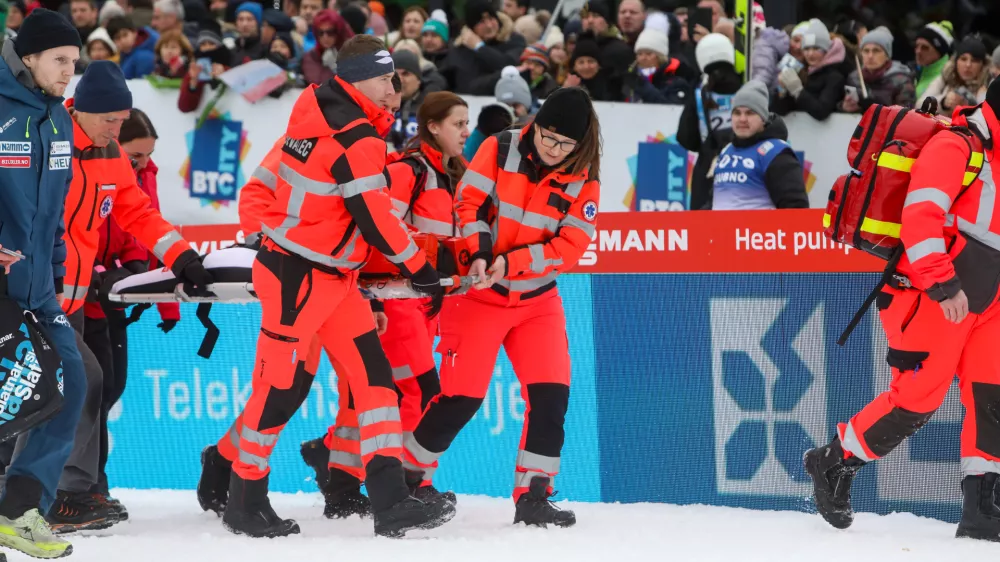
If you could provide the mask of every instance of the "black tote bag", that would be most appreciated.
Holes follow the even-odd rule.
[[[63,367],[61,357],[32,312],[23,310],[14,299],[9,298],[7,290],[7,276],[0,268],[0,442],[6,441],[39,425],[55,416],[63,406]]]

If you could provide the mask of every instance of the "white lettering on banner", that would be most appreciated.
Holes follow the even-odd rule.
[[[780,229],[774,232],[755,232],[746,227],[745,229],[736,229],[735,242],[737,251],[784,251],[788,249],[786,236],[788,233]],[[797,256],[801,253],[808,251],[841,251],[846,255],[852,248],[847,245],[830,240],[821,232],[792,232],[792,243],[793,255]]]
[[[636,251],[641,252],[688,251],[688,230],[663,229],[653,230],[646,229],[641,233],[637,230],[598,230],[591,238],[592,242],[581,257],[579,264],[585,266],[592,266],[596,264],[598,259],[598,252],[625,252]]]
[[[877,497],[882,501],[961,503],[961,473],[959,469],[959,458],[917,460],[912,458],[911,447],[913,440],[922,438],[919,433],[905,440],[892,452],[874,464],[877,470]],[[891,371],[886,361],[888,343],[879,322],[871,322],[871,353],[874,393],[878,394],[888,389],[892,381]],[[961,422],[963,413],[957,381],[953,381],[942,405],[923,429],[935,424]],[[957,430],[952,437],[959,439]]]
[[[737,229],[736,234],[736,250],[755,250],[759,251],[786,250],[785,237],[787,233],[780,229],[776,232],[751,232],[750,229]]]
[[[646,199],[640,199],[639,201],[638,210],[643,212],[662,211],[681,211],[685,210],[683,203],[678,201],[652,200]]]
[[[211,196],[228,195],[232,192],[235,179],[233,175],[227,172],[207,171],[194,171],[192,174],[192,184],[191,189],[193,194],[201,196]]]
[[[231,247],[238,243],[242,243],[241,241],[233,240],[223,240],[219,241],[213,240],[205,240],[200,243],[190,242],[190,247],[196,251],[201,255],[206,255],[217,250]]]
[[[162,213],[169,222],[186,225],[238,224],[238,204],[207,205],[186,191],[181,171],[188,157],[186,143],[182,141],[193,130],[195,119],[177,109],[176,91],[156,89],[144,80],[131,80],[129,85],[136,106],[146,109],[163,142],[157,148],[155,159],[161,171],[158,177]],[[621,212],[642,204],[629,196],[633,184],[638,146],[651,138],[668,138],[675,135],[683,108],[679,106],[596,102],[595,106],[604,130],[605,141],[602,161],[601,212]],[[804,153],[813,187],[808,194],[813,208],[825,208],[829,191],[837,176],[849,170],[844,154],[861,115],[834,114],[821,123],[804,114],[794,113],[785,118],[790,144],[794,150]],[[246,140],[247,153],[242,160],[243,169],[254,169],[262,160],[280,134],[275,124],[285,125],[300,91],[290,90],[277,99],[266,97],[253,105],[236,93],[228,92],[220,99],[216,107],[234,121],[241,121]],[[469,105],[469,120],[474,122],[482,107],[496,101],[491,97],[463,96]],[[236,153],[240,143],[235,139],[226,149],[233,157],[231,170],[220,166],[218,172],[228,172],[235,177],[235,166],[240,160]],[[211,191],[212,177],[200,177],[201,182],[191,187]],[[214,180],[217,193],[227,186],[217,175]],[[71,96],[79,77],[75,77],[64,95]],[[667,197],[646,198],[656,201]]]
[[[826,422],[826,348],[816,343],[825,341],[823,304],[817,305],[795,334],[790,346],[782,339],[780,353],[795,353],[809,372],[802,372],[784,358],[773,356],[774,350],[766,348],[765,337],[785,310],[789,299],[751,298],[716,298],[710,300],[710,311],[716,480],[717,491],[721,494],[753,494],[803,497],[811,493],[811,485],[803,472],[794,479],[790,471],[801,471],[801,455],[805,448],[800,437],[808,437],[814,445],[826,442],[828,428]],[[739,321],[752,318],[752,322]]]

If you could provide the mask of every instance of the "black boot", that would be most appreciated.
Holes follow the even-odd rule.
[[[306,465],[315,470],[315,479],[320,490],[324,490],[327,486],[330,476],[329,465],[330,451],[325,445],[324,440],[324,436],[313,440],[303,442],[300,447],[300,453]]]
[[[854,513],[852,509],[850,492],[853,480],[857,472],[865,463],[855,455],[845,461],[844,452],[839,438],[835,437],[830,444],[807,451],[803,457],[805,469],[813,479],[815,501],[817,509],[824,519],[835,528],[846,529],[853,523]]]
[[[371,508],[369,498],[360,492],[361,481],[349,474],[339,469],[328,469],[329,478],[325,486],[322,490],[325,501],[324,516],[331,519],[341,519],[356,515],[365,518],[371,516]]]
[[[962,515],[956,534],[956,538],[971,538],[996,542],[1000,542],[1000,491],[997,487],[998,473],[986,473],[978,476],[966,476],[962,482],[962,486],[964,498]]]
[[[555,494],[551,494],[547,491],[551,480],[543,475],[532,478],[529,487],[529,491],[521,496],[517,501],[514,524],[521,523],[531,526],[536,526],[544,528],[550,523],[560,527],[570,527],[576,523],[575,512],[568,510],[562,510],[556,507],[550,499]]]
[[[300,533],[299,525],[293,520],[283,520],[273,511],[268,498],[268,477],[258,480],[245,480],[234,473],[231,478],[229,493],[230,500],[226,506],[223,516],[223,524],[226,529],[236,534],[246,535],[257,538],[273,538]]]
[[[228,499],[230,480],[232,472],[232,463],[221,456],[216,445],[211,445],[204,449],[201,456],[202,466],[202,472],[197,488],[197,495],[199,503],[204,511],[212,511],[221,517],[225,510]]]
[[[374,514],[375,534],[382,536],[396,538],[403,537],[407,531],[415,529],[432,529],[440,526],[451,520],[456,514],[455,505],[439,497],[425,501],[412,497],[408,497],[385,510]]]
[[[424,472],[406,469],[405,474],[406,481],[412,496],[423,501],[431,501],[438,497],[440,497],[454,505],[457,505],[457,495],[452,491],[440,492],[432,485],[420,486],[424,479]]]
[[[116,524],[120,521],[115,509],[104,502],[98,502],[90,492],[67,492],[59,490],[56,499],[45,519],[54,533],[59,534],[87,530],[99,530],[106,529]]]

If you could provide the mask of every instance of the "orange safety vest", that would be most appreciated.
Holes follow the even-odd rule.
[[[414,273],[426,264],[426,258],[410,237],[406,227],[393,213],[385,169],[386,145],[382,138],[392,124],[392,117],[343,80],[334,78],[320,85],[312,85],[301,94],[295,103],[277,160],[273,178],[265,178],[273,185],[274,200],[263,212],[261,219],[262,232],[283,249],[301,256],[321,268],[340,271],[359,269],[367,260],[371,245],[406,273]]]
[[[575,265],[595,235],[600,191],[599,182],[584,175],[573,175],[563,170],[555,170],[540,178],[533,145],[532,124],[522,129],[501,132],[484,141],[458,186],[456,209],[461,231],[472,259],[483,258],[490,264],[496,255],[505,255],[508,274],[491,288],[508,298],[511,304],[540,295],[555,287],[555,278]]]
[[[389,195],[393,198],[394,214],[419,232],[448,237],[456,236],[454,205],[454,189],[451,178],[444,170],[443,154],[426,143],[421,142],[418,149],[406,152],[403,157],[386,166],[392,181]]]
[[[173,226],[162,218],[161,214],[151,207],[149,198],[136,183],[136,176],[128,157],[116,140],[104,148],[95,146],[74,118],[74,147],[72,159],[73,175],[65,204],[66,227],[64,237],[67,253],[63,293],[65,298],[62,307],[67,314],[72,314],[83,306],[91,283],[100,237],[100,228],[109,216],[113,216],[118,225],[151,250],[157,258],[169,267],[179,255],[190,247]],[[71,108],[73,103],[71,98],[65,104]]]

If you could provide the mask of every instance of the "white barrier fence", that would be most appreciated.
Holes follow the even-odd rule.
[[[201,112],[182,113],[177,108],[178,90],[153,88],[146,80],[129,81],[135,106],[148,114],[160,137],[153,158],[160,169],[158,181],[162,212],[169,221],[185,225],[238,223],[236,203],[239,189],[284,130],[297,96],[295,92],[287,92],[278,99],[266,98],[252,105],[236,94],[228,93],[217,103],[218,119],[209,119],[199,128],[195,128]],[[601,211],[660,210],[682,208],[695,156],[672,144],[682,110],[679,106],[603,103],[597,103],[604,140]],[[859,116],[837,114],[821,123],[802,113],[786,117],[790,143],[805,161],[811,207],[824,207],[835,177],[847,171],[846,148]],[[472,127],[482,106],[494,101],[490,98],[468,97]],[[640,176],[639,200],[635,201],[635,183]],[[71,98],[76,83],[75,79],[65,94]],[[202,104],[203,108],[213,94],[206,91]]]

